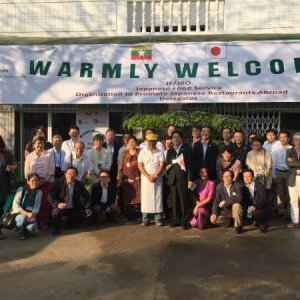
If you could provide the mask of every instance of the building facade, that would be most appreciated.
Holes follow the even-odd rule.
[[[1,0],[0,5],[0,47],[9,58],[16,49],[27,56],[28,47],[37,51],[61,48],[69,50],[69,46],[77,45],[94,46],[131,45],[131,60],[134,45],[179,45],[193,43],[197,45],[211,45],[216,44],[219,50],[224,46],[242,42],[247,46],[247,42],[256,43],[258,49],[262,49],[265,42],[274,42],[297,48],[300,35],[300,21],[296,13],[300,8],[300,2],[295,0],[222,0],[154,1],[142,0],[138,1],[122,0],[101,1],[91,0]],[[98,95],[95,101],[66,99],[60,93],[56,96],[46,94],[41,102],[37,101],[37,95],[43,94],[44,90],[38,88],[38,84],[30,83],[30,89],[37,92],[31,96],[26,90],[26,85],[13,85],[6,88],[8,80],[5,76],[6,68],[6,61],[0,61],[0,133],[5,139],[9,147],[14,149],[19,161],[23,161],[23,146],[32,136],[32,129],[39,124],[47,127],[49,137],[59,132],[66,138],[69,125],[75,123],[81,128],[82,137],[91,135],[96,131],[103,132],[109,127],[115,127],[120,132],[122,119],[137,113],[161,113],[172,110],[203,110],[215,113],[239,116],[245,123],[246,132],[255,131],[261,134],[269,127],[279,129],[300,130],[300,125],[297,121],[300,111],[300,93],[296,91],[299,71],[295,56],[295,71],[290,81],[287,76],[278,80],[289,84],[289,95],[283,95],[266,98],[252,97],[249,102],[243,98],[237,101],[230,99],[223,101],[221,97],[211,102],[205,94],[199,101],[162,101],[158,103],[151,100],[137,101],[129,96],[116,101]],[[269,55],[272,75],[286,73],[285,57],[277,54],[272,58],[272,54],[266,53],[262,57]],[[249,68],[249,79],[260,68],[250,69],[256,64],[254,59],[247,61]],[[211,64],[212,77],[225,77],[216,71],[218,66]],[[238,73],[232,69],[226,71],[230,80]],[[68,76],[68,65],[64,65],[60,70],[62,74]],[[114,63],[108,71],[117,76]],[[14,62],[21,67],[23,60],[18,61],[18,53]],[[77,56],[70,50],[69,56],[75,61]],[[124,80],[119,85],[131,85],[130,81]],[[88,52],[80,57],[88,61]],[[217,78],[206,78],[215,84]],[[232,61],[227,61],[227,68],[232,67]],[[132,77],[137,78],[135,82],[139,82],[136,72]],[[272,79],[265,84],[272,86]],[[45,60],[50,59],[45,53]]]

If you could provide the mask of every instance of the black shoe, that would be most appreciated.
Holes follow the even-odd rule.
[[[177,222],[173,222],[169,224],[169,227],[177,227],[181,225]]]
[[[268,227],[267,223],[263,223],[259,225],[259,228],[262,233],[266,233],[268,231]]]
[[[240,225],[240,227],[235,227],[235,230],[237,234],[242,234],[243,233],[243,229]]]
[[[186,224],[182,224],[181,226],[183,230],[187,230],[191,228],[191,225],[188,223],[184,223]]]

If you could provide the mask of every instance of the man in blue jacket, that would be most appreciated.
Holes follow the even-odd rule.
[[[234,174],[231,170],[224,171],[222,176],[223,182],[219,183],[216,188],[216,193],[213,204],[212,213],[210,220],[212,224],[225,226],[232,217],[234,220],[234,224],[235,230],[237,234],[241,234],[243,232],[242,225],[243,210],[242,206],[243,196],[243,185],[237,182],[233,182]]]

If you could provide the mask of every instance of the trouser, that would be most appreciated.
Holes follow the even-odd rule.
[[[276,204],[277,210],[279,213],[284,211],[284,210],[289,208],[288,185],[287,187],[287,172],[277,171],[276,169],[274,181],[275,185],[276,196],[277,200]]]
[[[269,220],[271,212],[267,211],[269,210],[260,209],[256,209],[252,214],[252,216],[254,219],[255,220],[259,223],[261,223],[259,224],[265,223]]]
[[[106,212],[106,208],[99,205],[95,205],[91,207],[92,215],[92,219],[95,223],[98,219],[98,218],[102,211],[103,211],[106,213],[106,217],[108,221],[111,221],[116,220],[117,215],[119,212],[119,210],[117,206],[113,204],[109,205],[110,211],[109,213]]]
[[[69,218],[69,222],[71,226],[75,225],[75,223],[83,223],[86,217],[84,208],[77,208],[65,209],[61,209],[57,207],[52,210],[52,214],[53,228],[59,230],[61,226],[62,218],[62,216],[65,216]]]
[[[224,215],[217,216],[217,217],[213,224],[223,226],[228,226],[228,222],[225,222],[225,219],[229,219],[233,218],[234,220],[234,227],[241,227],[242,225],[243,210],[242,206],[238,203],[234,203],[231,210],[227,210],[229,211]]]
[[[292,222],[298,224],[299,222],[299,208],[300,190],[300,176],[296,176],[295,186],[291,187],[291,186],[288,187],[290,199],[290,203],[291,217]]]
[[[169,210],[168,202],[170,195],[170,187],[167,183],[167,181],[164,177],[163,182],[163,209],[166,214],[167,217]]]
[[[15,219],[16,221],[16,226],[15,233],[16,231],[16,236],[24,236],[25,233],[29,233],[32,234],[36,233],[38,229],[37,222],[38,221],[34,221],[31,223],[28,222],[28,218],[27,216],[22,214],[18,214]]]
[[[172,202],[172,207],[173,221],[177,223],[179,221],[182,225],[185,221],[189,210],[189,196],[187,187],[187,183],[181,184],[183,183],[175,181],[177,182],[175,184],[170,186],[170,190]]]
[[[161,213],[142,213],[142,217],[143,221],[149,221],[150,216],[152,215],[154,216],[154,220],[157,221],[159,221],[161,218]]]

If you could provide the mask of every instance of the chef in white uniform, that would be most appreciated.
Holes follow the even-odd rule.
[[[163,187],[161,174],[164,164],[165,159],[163,151],[157,148],[156,146],[158,138],[158,135],[154,134],[148,134],[146,138],[148,146],[140,151],[138,158],[138,166],[141,173],[141,211],[143,215],[143,220],[142,225],[146,226],[150,224],[149,216],[154,213],[154,219],[157,226],[161,226],[161,213],[163,212],[162,185]]]

